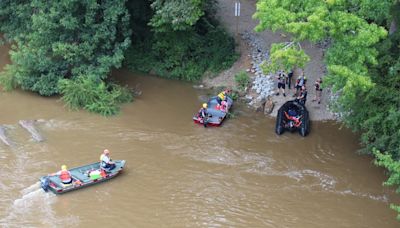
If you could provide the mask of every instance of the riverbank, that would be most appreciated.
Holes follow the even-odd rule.
[[[122,218],[111,221],[113,225],[123,227],[134,224],[138,227],[233,227],[237,228],[258,227],[331,227],[334,223],[346,227],[373,227],[398,228],[399,224],[395,219],[396,213],[388,207],[388,203],[395,203],[400,199],[395,193],[381,184],[385,177],[382,169],[372,166],[370,158],[353,153],[359,149],[358,137],[349,130],[332,123],[314,123],[312,133],[304,139],[297,134],[288,134],[278,137],[273,130],[276,122],[270,118],[260,118],[258,114],[250,112],[236,119],[227,119],[222,128],[218,129],[195,125],[190,118],[198,109],[200,98],[208,96],[208,91],[195,91],[189,83],[141,74],[134,74],[125,69],[113,71],[113,76],[132,88],[139,84],[143,93],[132,103],[124,105],[121,114],[110,118],[106,118],[84,111],[66,111],[63,103],[56,98],[45,98],[19,90],[9,93],[1,93],[1,105],[3,109],[0,122],[15,126],[9,133],[11,138],[17,144],[12,148],[0,144],[0,156],[6,164],[2,169],[3,176],[0,183],[0,227],[48,226],[57,227],[68,223],[69,227],[95,227],[99,224],[110,225],[110,218]],[[96,161],[103,148],[108,148],[113,158],[127,160],[127,166],[120,177],[106,183],[58,197],[44,192],[39,187],[37,178],[58,169],[63,163],[73,167]],[[26,130],[17,126],[18,119],[41,119],[49,121],[37,127],[46,138],[44,143],[34,142]],[[104,204],[110,216],[106,217],[98,212],[98,206]]]
[[[237,43],[238,51],[241,55],[237,62],[229,69],[222,72],[215,77],[204,77],[203,84],[207,87],[228,87],[232,88],[235,84],[234,75],[243,70],[248,71],[251,81],[245,99],[251,106],[258,105],[266,100],[275,106],[269,115],[275,117],[280,106],[287,101],[293,99],[294,89],[290,90],[286,89],[286,97],[282,96],[275,96],[275,93],[277,84],[274,75],[264,75],[261,71],[259,65],[268,58],[269,49],[272,43],[283,42],[288,42],[289,38],[287,35],[270,31],[264,31],[260,33],[254,32],[254,28],[258,22],[252,19],[252,15],[256,12],[256,0],[241,0],[241,15],[238,21],[238,28],[234,14],[234,0],[218,0],[219,7],[218,8],[217,17],[225,28],[234,36]],[[330,95],[329,89],[324,89],[320,104],[311,101],[315,95],[314,83],[319,77],[323,77],[325,69],[323,62],[323,49],[308,42],[301,42],[302,47],[311,59],[304,70],[307,80],[308,97],[306,106],[310,114],[310,120],[329,120],[336,119],[333,113],[329,110],[328,106]],[[292,82],[300,72],[296,71]]]

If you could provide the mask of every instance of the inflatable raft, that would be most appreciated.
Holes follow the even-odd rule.
[[[276,121],[276,125],[275,132],[279,135],[283,134],[286,130],[292,132],[298,131],[301,136],[305,137],[309,133],[310,127],[309,114],[305,106],[295,100],[291,100],[293,101],[288,101],[279,108]]]
[[[208,108],[207,109],[208,116],[205,121],[205,124],[202,117],[201,119],[197,113],[193,118],[193,121],[198,124],[200,124],[206,126],[220,126],[225,118],[226,118],[227,114],[232,106],[233,104],[233,99],[228,96],[227,95],[226,103],[227,101],[227,106],[226,110],[221,110],[218,105],[217,96],[213,97],[211,97],[207,103]]]

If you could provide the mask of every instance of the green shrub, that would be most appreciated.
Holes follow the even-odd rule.
[[[389,177],[384,183],[385,186],[395,186],[396,188],[396,192],[400,194],[400,161],[396,160],[393,159],[391,155],[387,153],[383,153],[378,150],[374,148],[373,147],[372,151],[376,158],[374,162],[376,165],[384,167],[388,170]],[[397,219],[400,220],[400,206],[398,205],[392,204],[391,203],[390,208],[396,211],[397,211],[398,215],[397,214]]]
[[[2,89],[6,91],[9,91],[15,88],[17,84],[14,77],[15,73],[15,68],[10,65],[7,64],[4,71],[0,73],[0,84],[2,85]]]
[[[250,79],[248,75],[245,71],[241,71],[235,75],[234,78],[237,85],[237,88],[242,91],[245,89],[250,81]]]
[[[105,116],[113,115],[119,113],[119,105],[123,102],[127,102],[132,100],[132,95],[127,87],[122,87],[115,84],[106,85],[103,81],[95,79],[95,77],[88,75],[90,76],[80,76],[72,80],[65,79],[59,80],[59,89],[63,95],[62,99],[70,109],[74,109],[83,108],[89,111],[99,113]]]
[[[237,100],[239,97],[239,93],[236,91],[232,91],[230,96],[233,100]]]

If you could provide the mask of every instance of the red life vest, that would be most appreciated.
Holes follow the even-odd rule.
[[[61,181],[63,182],[67,182],[71,180],[71,176],[69,172],[66,170],[62,170],[60,176]]]
[[[287,119],[292,120],[293,120],[295,125],[293,126],[298,127],[301,123],[300,119],[294,116],[287,115],[289,114],[285,111],[284,113]]]

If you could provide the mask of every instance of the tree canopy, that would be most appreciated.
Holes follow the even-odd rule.
[[[162,76],[187,80],[197,80],[207,71],[215,72],[231,65],[236,58],[233,38],[224,31],[213,17],[215,10],[216,0],[191,0],[187,1],[175,0],[168,1],[162,0],[145,1],[141,0],[87,0],[83,1],[75,0],[48,1],[40,0],[0,0],[0,29],[4,34],[5,39],[13,44],[10,53],[12,64],[6,66],[0,77],[0,82],[6,90],[16,87],[36,92],[43,96],[62,95],[68,106],[75,108],[79,107],[106,115],[118,112],[119,102],[132,99],[127,88],[120,87],[107,81],[111,69],[120,67],[124,59],[127,66],[134,70],[152,71]],[[131,39],[135,43],[131,47]]]
[[[260,31],[265,29],[282,30],[293,35],[294,41],[308,40],[315,42],[327,40],[331,42],[325,56],[328,72],[324,82],[332,87],[338,98],[331,105],[338,112],[342,114],[344,122],[354,130],[362,131],[361,140],[365,146],[364,152],[374,154],[377,158],[376,164],[387,168],[391,176],[386,185],[399,185],[400,181],[399,161],[400,157],[400,126],[399,121],[400,113],[400,32],[396,31],[388,37],[385,27],[389,28],[389,24],[399,24],[400,2],[393,0],[374,1],[370,0],[354,0],[350,1],[338,0],[306,0],[302,1],[290,0],[258,0],[257,11],[253,17],[261,21],[255,30]],[[400,213],[400,206],[390,206],[394,209]]]
[[[288,43],[279,43],[271,45],[269,61],[262,65],[264,71],[271,73],[272,72],[276,72],[280,70],[285,70],[283,71],[289,72],[296,68],[304,68],[306,64],[310,59],[308,55],[302,49],[299,43],[295,42],[290,42]]]
[[[199,19],[199,18],[205,14],[203,6],[207,2],[203,0],[189,0],[185,1],[177,0],[154,0],[151,6],[154,10],[154,14],[150,21],[150,25],[157,31],[172,31],[186,30],[192,27]]]
[[[58,84],[60,80],[73,79],[80,77],[92,77],[94,83],[99,83],[107,77],[112,67],[119,67],[124,59],[124,52],[130,44],[129,14],[125,6],[126,0],[83,1],[75,0],[52,1],[32,0],[30,1],[1,1],[0,8],[1,30],[5,32],[6,38],[12,40],[14,44],[10,53],[12,64],[6,67],[6,71],[3,75],[2,82],[7,85],[17,85],[24,89],[30,90],[46,96],[62,93],[68,91],[60,91]],[[104,93],[110,92],[104,89]]]
[[[146,2],[140,1],[136,1],[130,2],[129,9],[141,8],[142,18],[147,18],[147,15],[151,15],[148,20],[137,24],[141,31],[146,31],[146,35],[134,33],[134,41],[132,47],[128,50],[125,63],[130,69],[146,72],[152,72],[163,77],[193,81],[199,80],[206,72],[214,73],[231,66],[237,57],[235,50],[235,44],[233,39],[218,23],[214,18],[216,0],[192,0],[186,1],[174,0],[170,1],[160,0],[155,0],[148,6]]]
[[[377,64],[376,56],[378,54],[374,46],[377,42],[385,37],[387,33],[384,28],[374,23],[369,23],[369,19],[388,12],[393,1],[383,1],[374,5],[374,1],[337,1],[307,0],[303,1],[289,0],[260,0],[257,4],[257,11],[253,16],[260,21],[255,31],[261,31],[265,29],[271,29],[275,31],[279,29],[292,34],[295,41],[308,40],[315,42],[331,39],[332,44],[327,53],[326,61],[328,65],[328,77],[326,83],[332,85],[335,91],[339,91],[342,95],[337,106],[338,110],[346,114],[350,109],[355,97],[361,92],[370,89],[373,85],[368,74],[368,66]],[[382,6],[383,5],[387,8],[375,8]]]

